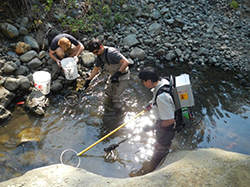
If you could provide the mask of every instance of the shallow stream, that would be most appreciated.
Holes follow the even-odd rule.
[[[64,90],[61,94],[48,95],[50,103],[45,116],[39,117],[25,110],[23,106],[17,105],[12,109],[13,117],[8,121],[3,122],[0,126],[0,181],[4,181],[19,176],[32,169],[44,166],[60,163],[60,157],[63,151],[67,149],[73,149],[78,153],[91,145],[119,126],[133,118],[143,110],[143,106],[151,99],[151,92],[141,84],[137,77],[137,73],[132,68],[132,74],[130,84],[123,98],[125,105],[125,114],[115,114],[112,108],[112,105],[104,93],[104,81],[105,75],[103,74],[92,84],[92,88],[85,91],[77,106],[70,107],[65,101],[64,97],[68,90]],[[186,73],[190,74],[195,103],[194,111],[197,118],[202,118],[200,124],[194,127],[185,129],[176,135],[170,151],[185,150],[190,150],[213,147],[231,151],[250,155],[249,143],[250,141],[250,105],[249,90],[239,85],[237,80],[234,79],[232,74],[211,68],[200,68],[194,69],[182,66],[181,68],[169,67],[159,71],[162,76],[171,74],[178,75],[181,73]],[[154,135],[152,132],[146,133],[142,130],[143,126],[151,122],[149,113],[145,113],[132,121],[122,128],[83,154],[79,157],[72,158],[67,164],[75,166],[81,161],[79,167],[93,173],[107,177],[126,178],[132,172],[141,168],[144,161],[149,160],[153,152]],[[19,144],[20,139],[17,135],[24,130],[31,129],[36,129],[39,139],[35,141]],[[116,160],[111,160],[104,156],[105,154],[104,148],[108,147],[112,144],[116,144],[127,138],[129,138],[118,146],[114,154],[118,154]],[[66,152],[62,160],[66,162]],[[70,150],[67,154],[73,154]]]

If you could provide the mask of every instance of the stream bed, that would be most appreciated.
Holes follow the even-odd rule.
[[[153,132],[146,133],[142,129],[145,124],[151,124],[150,113],[145,113],[134,119],[135,116],[142,111],[147,102],[151,99],[152,93],[139,81],[136,70],[131,69],[131,77],[130,84],[123,97],[125,105],[125,113],[116,114],[113,109],[109,99],[105,96],[104,90],[105,82],[104,84],[105,74],[101,75],[83,94],[75,106],[69,106],[64,97],[69,90],[64,90],[59,94],[49,94],[48,96],[50,103],[45,116],[39,117],[28,111],[21,105],[15,105],[12,110],[13,115],[11,119],[2,123],[0,127],[0,181],[4,181],[19,176],[32,169],[44,166],[61,163],[60,158],[64,150],[71,149],[78,153],[91,145],[124,123],[132,119],[132,121],[122,128],[87,151],[79,157],[71,158],[70,165],[75,166],[79,164],[79,167],[93,173],[107,177],[128,178],[130,173],[140,169],[145,161],[149,160],[153,152],[153,145],[155,141]],[[187,72],[190,76],[195,103],[194,112],[196,117],[201,119],[200,123],[194,127],[184,129],[176,135],[171,148],[171,152],[181,150],[191,150],[212,147],[250,155],[250,150],[248,145],[250,141],[250,106],[249,89],[239,85],[233,74],[212,68],[206,68],[202,67],[194,69],[187,67],[177,67],[165,66],[164,69],[159,70],[160,75],[165,76],[170,74],[179,75]],[[31,141],[24,143],[20,143],[20,133],[27,129],[33,133],[37,137],[36,141]],[[116,155],[115,159],[108,159],[105,155],[104,148],[122,141],[114,153]],[[73,152],[68,150],[67,154],[76,154]],[[66,152],[62,160],[66,162]]]

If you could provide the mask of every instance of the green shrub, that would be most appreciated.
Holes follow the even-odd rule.
[[[237,2],[234,0],[233,0],[230,5],[231,8],[238,8],[239,5],[238,2]]]

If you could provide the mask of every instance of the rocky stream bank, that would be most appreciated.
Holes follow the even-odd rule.
[[[172,1],[143,0],[139,1],[127,1],[137,9],[136,16],[132,23],[130,20],[123,25],[119,24],[111,30],[100,30],[98,37],[102,40],[105,45],[117,47],[130,61],[136,72],[137,68],[146,65],[151,65],[160,68],[164,68],[164,64],[179,65],[186,63],[192,66],[217,67],[229,72],[231,76],[235,76],[243,86],[249,87],[250,55],[250,20],[249,16],[250,12],[249,3],[244,1],[239,1],[239,8],[230,8],[230,2],[217,0],[209,1],[204,0],[196,1]],[[19,100],[25,100],[34,88],[33,73],[42,70],[48,71],[51,75],[51,93],[57,93],[73,82],[66,80],[62,70],[54,61],[50,59],[48,54],[49,44],[52,38],[58,33],[63,32],[60,26],[49,23],[43,28],[36,31],[33,30],[31,18],[24,16],[16,19],[7,18],[1,21],[0,28],[1,43],[0,48],[0,96],[1,120],[10,118],[11,112],[6,109],[11,103],[16,102],[15,97]],[[83,79],[93,67],[94,55],[85,50],[81,56],[81,63],[78,64],[78,73]],[[28,107],[39,114],[44,114],[43,108],[46,106],[46,98],[42,97],[39,103]],[[77,37],[84,45],[92,37],[91,33],[83,34],[78,32]],[[59,4],[54,6],[55,12],[53,16],[56,18],[62,11]],[[149,12],[144,12],[146,6]],[[39,106],[38,113],[35,109]],[[128,5],[124,4],[124,8]]]

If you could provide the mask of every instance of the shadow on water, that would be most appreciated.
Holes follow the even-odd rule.
[[[87,90],[82,96],[81,101],[75,106],[70,106],[65,102],[64,97],[66,91],[61,94],[55,95],[48,95],[51,105],[47,108],[45,117],[38,117],[28,112],[21,106],[15,106],[13,112],[13,116],[9,121],[3,122],[0,127],[0,182],[18,176],[32,169],[43,166],[60,163],[59,157],[64,150],[73,148],[76,152],[80,152],[125,122],[131,119],[143,110],[143,106],[150,100],[152,96],[148,89],[141,84],[137,77],[137,73],[132,73],[130,84],[123,98],[125,102],[125,114],[115,114],[112,108],[112,104],[104,93],[104,83],[101,78],[93,85],[93,89]],[[193,69],[183,66],[178,68],[170,67],[166,67],[158,71],[162,76],[171,74],[178,75],[181,73],[188,73],[191,78],[192,87],[195,100],[195,115],[202,118],[202,122],[197,126],[192,128],[187,128],[177,134],[172,144],[171,151],[184,150],[189,150],[214,147],[245,154],[250,154],[248,147],[248,143],[250,140],[250,128],[249,124],[250,111],[249,88],[245,88],[239,85],[237,80],[227,73],[211,68],[206,69],[202,68]],[[142,167],[143,162],[149,160],[153,152],[154,134],[151,132],[145,133],[141,128],[146,124],[151,124],[150,113],[145,113],[86,152],[81,157],[81,163],[79,167],[91,172],[108,177],[124,178],[129,177],[129,173]],[[29,142],[20,144],[18,134],[28,128],[39,128],[41,129],[42,136],[40,141]],[[109,160],[104,158],[105,153],[104,149],[111,145],[120,142],[127,138],[129,138],[118,146],[116,154],[117,154],[117,160]],[[74,162],[78,162],[78,159],[74,159]],[[77,165],[77,163],[72,163],[72,165]]]

